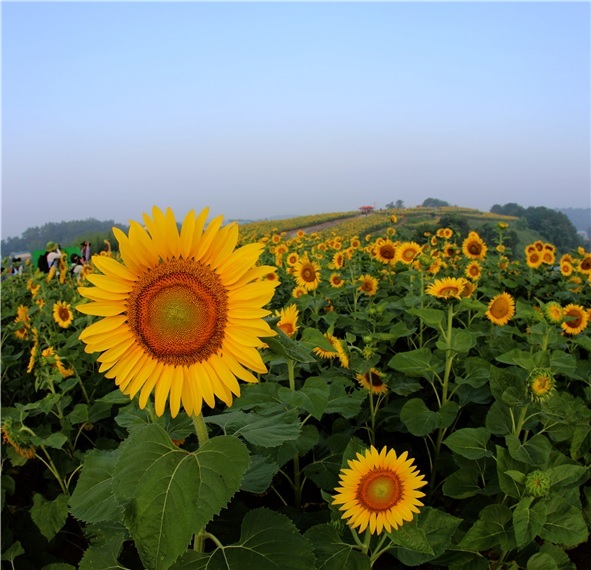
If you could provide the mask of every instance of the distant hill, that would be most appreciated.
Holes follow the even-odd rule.
[[[564,214],[569,218],[572,223],[579,232],[585,232],[591,237],[591,208],[555,208],[555,210]]]

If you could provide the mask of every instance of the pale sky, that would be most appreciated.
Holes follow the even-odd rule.
[[[496,203],[517,202],[523,206],[590,207],[590,68],[590,2],[456,2],[207,3],[97,2],[34,3],[2,1],[2,238],[19,236],[28,227],[88,217],[125,223],[155,206],[172,207],[180,220],[191,207],[198,211],[207,206],[227,219],[255,219],[354,210],[363,205],[379,207],[399,199],[412,207],[431,197],[487,211]]]

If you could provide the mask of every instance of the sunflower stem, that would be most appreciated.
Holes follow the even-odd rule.
[[[293,483],[295,507],[299,509],[301,505],[301,495],[302,489],[299,456],[296,452],[293,458],[294,474]],[[295,364],[292,359],[288,359],[287,362],[289,386],[291,391],[295,393]]]
[[[361,550],[363,554],[365,554],[369,556],[369,551],[371,539],[371,532],[369,527],[365,530],[365,535]]]
[[[193,422],[197,436],[200,448],[209,440],[208,433],[206,424],[202,414],[201,413],[197,415],[190,415]]]

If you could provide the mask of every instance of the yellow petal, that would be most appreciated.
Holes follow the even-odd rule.
[[[230,338],[226,337],[224,340],[224,350],[228,351],[237,361],[247,366],[254,371],[260,373],[266,373],[267,369],[258,351],[254,348],[246,347],[235,342]]]
[[[159,362],[158,362],[156,367],[153,373],[147,379],[141,388],[140,395],[138,403],[140,408],[144,409],[148,401],[150,395],[154,387],[159,380],[162,374],[166,374],[167,370],[166,371],[167,366]]]
[[[129,297],[129,293],[116,293],[104,290],[98,287],[78,287],[78,291],[82,296],[91,300],[98,301],[124,301]]]
[[[110,257],[105,256],[95,255],[92,260],[94,265],[105,275],[118,277],[121,279],[133,282],[137,279],[136,275],[133,273],[121,263]]]
[[[146,268],[144,260],[140,256],[139,251],[131,245],[130,241],[123,231],[115,227],[113,229],[113,233],[119,244],[119,251],[121,259],[127,268],[131,270],[135,275],[142,274]]]
[[[240,386],[237,381],[235,376],[224,361],[219,355],[215,354],[210,357],[211,363],[219,378],[232,393],[238,397],[240,396]]]
[[[134,251],[137,251],[138,257],[142,258],[146,267],[152,267],[158,263],[159,259],[158,255],[153,246],[153,243],[150,237],[142,225],[135,221],[130,221],[129,237],[130,241],[133,245]]]
[[[216,239],[210,248],[207,255],[203,259],[203,263],[208,264],[214,269],[224,262],[235,248],[238,238],[238,225],[234,222],[221,228]]]
[[[190,257],[192,253],[193,238],[196,220],[194,210],[192,209],[186,214],[181,227],[180,238],[179,255],[186,259]]]
[[[239,279],[250,269],[256,264],[265,246],[259,243],[252,243],[241,247],[233,251],[223,263],[217,267],[218,272],[222,277],[225,286],[231,285]]]
[[[223,353],[221,356],[224,361],[233,374],[237,377],[246,382],[251,383],[258,383],[258,379],[250,372],[244,368],[231,355],[227,353]]]
[[[125,315],[119,315],[117,316],[104,318],[90,325],[80,333],[79,338],[82,340],[95,334],[100,334],[118,329],[122,325],[126,322],[127,318]]]
[[[133,399],[138,392],[149,377],[153,375],[156,368],[157,362],[156,360],[146,355],[146,358],[138,362],[138,370],[136,375],[131,382],[122,389],[123,393],[128,394]]]
[[[218,216],[211,221],[208,225],[200,240],[198,248],[196,252],[195,259],[200,260],[208,254],[209,247],[217,236],[219,229],[223,221],[223,216]]]
[[[171,385],[170,394],[169,398],[171,415],[174,419],[180,411],[181,399],[185,375],[188,373],[187,367],[182,366],[178,366],[173,369],[173,377]]]
[[[93,273],[87,275],[86,278],[89,282],[106,291],[117,293],[128,293],[133,289],[134,285],[132,282],[115,277]]]
[[[109,317],[121,314],[126,310],[125,304],[118,302],[109,302],[106,301],[102,302],[94,302],[78,305],[75,308],[80,312],[91,315]]]
[[[155,406],[155,414],[160,417],[164,414],[165,408],[174,374],[175,368],[169,368],[164,370],[155,386],[154,394]]]
[[[203,236],[203,232],[209,213],[209,208],[205,207],[200,213],[196,220],[195,225],[193,232],[193,241],[191,249],[191,257],[197,259],[197,252],[199,248],[199,245]]]
[[[214,389],[213,384],[215,377],[207,361],[200,362],[201,372],[199,376],[199,384],[202,396],[204,400],[211,408],[215,407]]]

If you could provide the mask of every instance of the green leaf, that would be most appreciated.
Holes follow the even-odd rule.
[[[337,352],[335,348],[319,329],[308,327],[302,331],[301,340],[302,344],[306,345],[311,349],[318,347],[328,352]]]
[[[398,371],[413,377],[432,378],[436,372],[442,372],[444,364],[442,360],[433,354],[429,348],[421,348],[419,349],[398,353],[390,359],[388,366]]]
[[[340,537],[338,532],[333,526],[326,524],[322,524],[311,527],[304,533],[305,538],[313,544],[317,560],[316,570],[370,570],[370,560],[368,556],[356,550],[353,545],[345,543]]]
[[[501,436],[509,434],[512,430],[512,425],[510,411],[509,407],[501,401],[494,401],[486,415],[485,426],[492,434]]]
[[[297,410],[289,410],[281,413],[264,416],[254,412],[245,412],[238,410],[233,410],[214,416],[206,417],[206,422],[222,426],[227,435],[240,436],[254,445],[265,447],[277,447],[284,442],[297,439],[300,433],[301,426]]]
[[[523,381],[514,374],[510,368],[499,368],[491,365],[490,370],[490,388],[496,400],[501,401],[503,393],[506,389],[513,386],[514,387],[522,388]]]
[[[513,512],[513,524],[515,532],[515,537],[519,548],[526,546],[537,537],[546,520],[547,512],[546,505],[542,502],[538,502],[532,506],[532,502],[534,501],[534,497],[523,497],[516,506]]]
[[[512,458],[509,454],[506,449],[496,445],[497,467],[497,474],[499,481],[499,486],[504,493],[513,498],[520,499],[524,491],[524,486],[514,475],[514,473],[523,473],[528,470],[528,466]]]
[[[82,467],[82,471],[69,502],[72,515],[86,522],[96,522],[121,519],[122,510],[116,500],[113,490],[113,475],[116,462],[119,456],[119,450],[109,451],[92,450],[86,454]]]
[[[491,451],[486,448],[491,434],[486,428],[465,428],[455,431],[442,442],[455,453],[472,460],[479,459],[485,457],[489,457],[493,455]]]
[[[434,556],[434,552],[427,538],[425,531],[417,526],[417,522],[415,518],[413,521],[405,523],[397,529],[387,533],[392,543],[402,547],[407,550],[431,556]]]
[[[66,563],[53,563],[42,567],[42,570],[76,570],[76,567]]]
[[[15,558],[25,553],[24,549],[19,541],[16,541],[9,546],[2,554],[0,558],[1,560],[5,560],[13,562]]]
[[[478,469],[465,466],[450,475],[444,482],[442,490],[444,495],[457,499],[463,499],[480,494],[482,490],[479,484],[480,472]]]
[[[532,355],[527,351],[522,350],[515,348],[496,357],[496,360],[502,363],[520,366],[520,367],[530,371],[537,367]]]
[[[41,438],[43,437],[33,436],[32,435],[31,440],[35,446],[39,447],[42,446],[49,447],[57,449],[61,449],[62,447],[68,440],[67,436],[60,432],[51,434],[47,437]]]
[[[573,547],[585,542],[588,538],[589,532],[581,511],[575,507],[568,504],[564,499],[560,493],[552,496],[544,501],[547,507],[547,517],[544,525],[539,534],[540,538],[551,543],[563,545],[567,547]]]
[[[293,523],[285,515],[262,508],[247,513],[243,520],[239,542],[229,546],[216,548],[213,552],[206,554],[189,551],[173,566],[171,570],[243,570],[247,569],[266,570],[309,570],[315,567],[315,559],[312,544],[301,535]]]
[[[292,407],[301,408],[310,414],[316,419],[320,420],[327,406],[330,392],[330,389],[326,381],[319,377],[310,377],[306,379],[303,387],[299,390],[293,391],[286,387],[280,387],[278,391],[278,395],[282,402],[286,403]]]
[[[186,549],[193,535],[207,524],[229,501],[238,490],[249,462],[248,450],[240,440],[231,436],[214,437],[192,454],[173,445],[166,431],[155,423],[135,431],[121,446],[120,457],[115,466],[114,481],[115,494],[125,508],[124,521],[133,538],[145,568],[157,570],[168,568]]]
[[[451,400],[447,400],[441,407],[438,413],[439,419],[438,428],[447,428],[451,426],[455,420],[460,409],[458,404]]]
[[[124,540],[122,535],[117,534],[106,542],[99,545],[91,545],[86,551],[79,564],[79,570],[121,570],[125,568],[117,561],[122,548]]]
[[[301,363],[307,363],[314,362],[315,360],[309,349],[287,336],[284,332],[279,329],[275,328],[275,330],[278,334],[272,337],[265,337],[265,341],[272,352],[286,359]]]
[[[241,490],[258,494],[263,493],[268,489],[272,482],[274,476],[279,470],[279,466],[269,458],[259,455],[252,455],[250,466],[246,472],[241,486]]]
[[[441,555],[446,551],[450,544],[453,536],[461,521],[461,519],[431,507],[423,507],[419,515],[417,523],[419,527],[425,534],[425,536],[432,550],[432,554],[408,550],[402,547],[397,549],[396,556],[402,563],[408,566],[417,566],[428,562]]]
[[[445,350],[449,349],[459,353],[468,353],[476,344],[479,333],[471,332],[465,329],[452,329],[451,345],[439,339],[436,343],[437,348],[441,350]]]
[[[334,378],[331,382],[328,402],[324,414],[337,413],[348,420],[358,415],[362,403],[366,398],[367,392],[357,389],[348,394],[346,387],[352,385],[348,379]]]
[[[466,373],[466,377],[456,377],[456,384],[468,384],[474,388],[478,388],[488,383],[490,378],[490,363],[482,358],[476,357],[467,357],[464,362]]]
[[[421,321],[426,325],[432,328],[439,330],[443,328],[446,315],[445,315],[444,311],[438,309],[424,308],[422,309],[418,308],[408,309],[407,313],[409,314],[418,316]]]
[[[75,405],[73,409],[66,417],[71,424],[75,425],[87,422],[88,420],[88,405],[80,403]]]
[[[458,546],[462,549],[477,552],[490,549],[496,546],[500,546],[506,539],[508,532],[507,527],[512,517],[511,510],[506,505],[492,504],[484,508],[481,512],[479,518],[464,536]]]
[[[552,450],[552,446],[546,437],[540,434],[536,434],[523,445],[516,435],[510,434],[505,437],[507,448],[511,457],[528,465],[539,466],[546,463]]]
[[[557,563],[550,555],[542,553],[536,553],[530,557],[527,563],[526,570],[559,570],[559,567]]]
[[[577,365],[577,361],[574,355],[565,352],[561,350],[553,350],[550,355],[550,366],[554,374],[559,375],[557,374],[568,376],[575,372]]]
[[[564,487],[575,484],[579,485],[582,483],[581,478],[585,476],[585,481],[589,475],[589,468],[585,466],[579,465],[565,464],[552,467],[545,471],[550,478],[553,486],[556,486],[557,488]]]
[[[571,561],[567,553],[561,548],[555,545],[549,543],[545,543],[540,549],[540,553],[545,554],[549,556],[554,559],[558,566],[559,570],[576,570],[575,564]]]
[[[68,499],[67,495],[63,494],[58,495],[57,498],[51,501],[46,500],[42,495],[35,493],[33,496],[33,505],[30,512],[32,519],[39,529],[44,537],[49,541],[59,532],[64,525],[66,521],[68,513]]]
[[[430,433],[439,427],[440,419],[439,414],[428,409],[422,398],[413,398],[405,403],[400,412],[400,418],[412,435],[419,436],[424,436]]]

